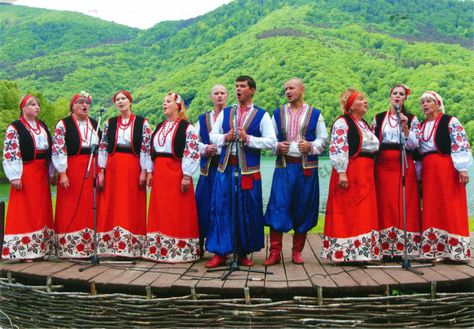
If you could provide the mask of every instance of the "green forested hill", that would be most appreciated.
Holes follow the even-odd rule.
[[[368,94],[371,115],[388,107],[388,88],[395,83],[406,82],[412,89],[413,94],[408,103],[410,109],[420,116],[418,98],[424,90],[434,89],[443,96],[448,113],[458,116],[467,128],[470,139],[474,141],[474,80],[474,59],[473,55],[474,21],[473,1],[378,0],[236,0],[207,14],[190,20],[159,23],[151,29],[141,31],[74,13],[43,10],[17,6],[0,5],[0,78],[10,82],[0,83],[0,107],[8,114],[1,117],[2,129],[11,118],[10,111],[17,115],[17,97],[29,90],[43,96],[48,121],[52,122],[67,112],[67,101],[73,93],[85,89],[93,94],[95,108],[102,104],[109,108],[109,116],[114,112],[110,99],[114,91],[123,88],[131,90],[134,96],[134,110],[147,116],[154,125],[160,120],[163,95],[170,89],[181,93],[185,100],[192,120],[209,107],[209,89],[214,83],[222,82],[232,90],[235,76],[242,74],[252,75],[258,81],[255,103],[271,111],[284,102],[283,83],[292,76],[301,77],[306,83],[306,99],[322,110],[328,126],[339,113],[338,94],[349,85],[359,88]],[[236,99],[231,91],[230,103]]]

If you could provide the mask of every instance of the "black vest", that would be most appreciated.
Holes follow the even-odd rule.
[[[379,140],[380,141],[380,145],[382,145],[382,127],[383,121],[387,113],[388,112],[381,112],[376,115],[375,118],[376,123],[375,134]],[[407,124],[409,129],[411,128],[411,124],[414,118],[414,115],[409,113],[403,113],[407,116],[408,120]]]
[[[33,137],[29,131],[19,119],[11,123],[16,129],[18,133],[19,137],[19,141],[22,159],[24,161],[31,161],[35,159],[35,145]],[[46,156],[47,160],[51,158],[51,150],[52,140],[51,135],[45,123],[39,120],[38,120],[43,129],[46,131],[49,145]]]
[[[135,116],[135,117],[132,129],[132,134],[133,138],[132,143],[132,152],[137,156],[139,156],[143,139],[143,125],[145,118],[139,116]],[[109,122],[107,134],[107,139],[108,145],[107,150],[109,154],[113,154],[116,149],[116,143],[118,120],[118,116],[113,118],[109,119]]]
[[[356,124],[351,117],[351,116],[345,114],[341,116],[341,117],[345,118],[349,128],[348,131],[349,157],[356,157],[360,152],[362,145],[362,137]],[[363,121],[366,123],[364,119]]]
[[[81,153],[82,149],[82,143],[78,129],[78,128],[71,115],[63,119],[62,120],[64,124],[66,131],[65,138],[65,142],[68,156],[76,155]],[[94,129],[97,130],[98,123],[93,119],[89,118],[91,122]],[[98,131],[99,141],[102,135],[100,130]],[[88,153],[91,151],[87,152]]]
[[[185,120],[180,120],[179,124],[172,137],[173,139],[172,146],[173,144],[173,152],[172,156],[176,158],[182,158],[184,152],[186,137],[186,129],[190,123]],[[158,155],[153,145],[154,138],[165,121],[162,121],[156,128],[152,135],[151,139],[152,145],[151,150],[152,148],[151,154],[153,161]]]
[[[434,141],[439,153],[446,155],[451,154],[451,140],[449,130],[449,123],[452,117],[452,116],[443,114],[438,124],[438,126],[435,132],[435,137]]]

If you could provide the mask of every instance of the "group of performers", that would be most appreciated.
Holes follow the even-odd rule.
[[[406,255],[416,259],[448,259],[452,261],[467,261],[470,256],[466,185],[469,180],[467,171],[473,160],[466,133],[458,119],[445,113],[442,99],[436,92],[427,91],[419,98],[425,119],[422,124],[403,105],[411,92],[406,85],[396,85],[390,91],[390,109],[376,115],[371,126],[364,119],[368,106],[365,94],[349,88],[341,94],[342,115],[333,123],[329,137],[321,111],[304,102],[304,83],[298,78],[289,79],[284,86],[288,103],[273,112],[273,117],[252,102],[257,83],[250,76],[238,76],[235,87],[238,105],[226,107],[228,92],[224,85],[217,84],[211,90],[212,110],[201,115],[194,127],[187,119],[184,100],[179,94],[171,92],[164,97],[163,112],[166,118],[153,132],[146,119],[132,113],[132,95],[126,90],[119,91],[111,97],[120,114],[106,121],[102,132],[98,122],[88,116],[93,99],[85,91],[71,97],[69,116],[58,121],[52,136],[44,123],[37,119],[41,105],[36,97],[27,94],[20,102],[20,119],[7,126],[2,165],[11,185],[1,258],[29,261],[55,252],[59,258],[89,258],[96,251],[99,256],[119,256],[174,263],[198,260],[206,250],[214,255],[204,266],[211,268],[225,265],[229,254],[237,252],[240,265],[252,266],[253,262],[248,255],[264,247],[264,226],[270,227],[270,254],[263,264],[269,266],[281,263],[282,234],[293,230],[292,263],[304,264],[302,255],[307,233],[317,224],[319,209],[318,157],[328,146],[332,167],[321,252],[321,256],[336,262],[365,262]],[[260,156],[263,149],[274,151],[276,162],[268,208],[263,213]],[[49,185],[58,183],[54,222]],[[99,145],[90,176],[86,174],[93,145]],[[199,167],[200,175],[195,194],[191,176]],[[96,246],[94,246],[94,204],[97,209]],[[406,167],[402,170],[402,152],[406,149]],[[147,214],[147,187],[151,188]],[[94,193],[94,181],[98,192]]]

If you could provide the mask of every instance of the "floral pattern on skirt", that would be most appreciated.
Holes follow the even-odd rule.
[[[145,243],[146,236],[134,234],[129,231],[117,226],[110,231],[97,233],[98,249],[98,254],[104,256],[110,256],[137,257],[141,257]]]
[[[392,256],[400,256],[404,255],[405,243],[404,234],[404,230],[397,228],[392,226],[392,227],[384,229],[379,232],[380,236],[380,242],[383,255]],[[419,257],[420,253],[421,232],[411,232],[407,231],[407,252],[408,256],[415,257]]]
[[[373,229],[371,232],[354,237],[340,238],[334,238],[327,236],[323,236],[323,244],[321,252],[321,257],[337,262],[346,262],[378,260],[381,258],[381,253],[379,241],[379,233]]]
[[[457,235],[448,233],[447,231],[431,227],[423,232],[421,244],[421,259],[448,258],[457,261],[465,261],[470,259],[470,244],[468,236]]]
[[[94,251],[93,234],[93,230],[86,228],[84,230],[63,234],[56,234],[56,253],[58,257],[71,258],[86,258],[94,255]]]
[[[40,258],[53,253],[54,249],[53,240],[54,230],[46,226],[42,229],[34,232],[23,234],[11,234],[5,235],[2,251],[2,259],[31,259]]]
[[[147,234],[147,245],[144,254],[144,258],[156,261],[163,262],[177,263],[178,262],[191,262],[199,259],[200,250],[199,245],[199,238],[192,239],[168,237],[159,232]]]

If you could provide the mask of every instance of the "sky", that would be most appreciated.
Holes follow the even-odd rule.
[[[224,4],[231,2],[233,0],[10,0],[9,2],[20,5],[50,9],[74,11],[83,13],[87,15],[98,17],[102,19],[126,25],[143,29],[149,28],[161,21],[186,19],[195,17],[208,12]]]

